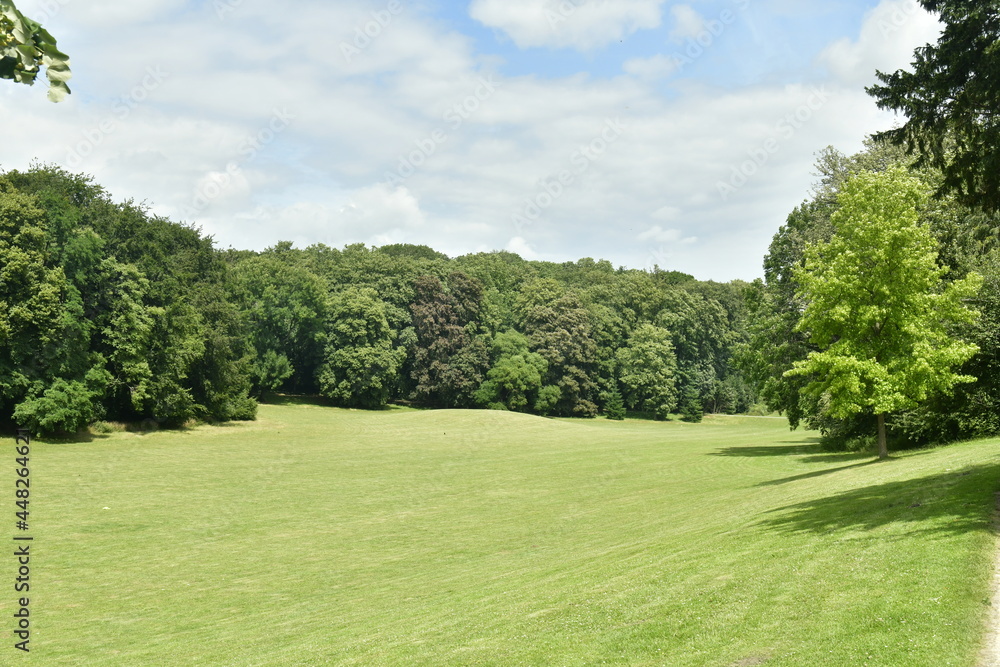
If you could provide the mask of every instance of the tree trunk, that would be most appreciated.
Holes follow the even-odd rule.
[[[884,459],[888,458],[888,453],[886,440],[885,421],[885,416],[883,412],[878,415],[878,459]]]

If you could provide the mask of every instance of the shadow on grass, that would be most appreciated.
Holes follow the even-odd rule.
[[[271,405],[286,406],[292,406],[303,405],[327,407],[334,407],[333,402],[323,396],[315,395],[281,394],[269,392],[259,399],[260,403]]]
[[[1000,463],[996,463],[870,486],[771,510],[761,525],[785,532],[826,533],[841,530],[872,530],[894,523],[911,524],[914,530],[949,535],[975,530],[993,530],[994,496],[1000,471]],[[893,465],[891,461],[882,465]]]
[[[792,444],[786,445],[760,446],[739,446],[723,448],[711,453],[713,456],[742,457],[786,456],[810,454],[819,454],[823,453],[819,446],[819,439],[815,438],[805,441],[796,441]]]
[[[869,456],[865,456],[866,460],[860,462],[833,468],[828,468],[811,472],[779,479],[765,481],[755,485],[759,487],[782,485],[791,482],[814,478],[841,471],[870,465],[878,462],[878,459],[873,459]]]
[[[258,399],[259,403],[268,405],[287,406],[343,407],[337,405],[334,401],[320,395],[281,394],[275,393],[268,393]],[[433,408],[406,401],[397,401],[378,408],[354,408],[372,412],[379,412],[392,410],[401,407],[416,410],[432,410]]]
[[[37,444],[42,443],[50,445],[89,443],[105,440],[111,437],[109,434],[93,433],[82,431],[78,433],[67,435],[49,435],[42,437],[31,437],[32,444]]]

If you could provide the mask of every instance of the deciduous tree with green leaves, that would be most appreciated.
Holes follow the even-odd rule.
[[[487,374],[487,379],[476,392],[475,397],[478,403],[494,409],[504,409],[514,411],[526,411],[532,408],[539,409],[537,400],[540,392],[543,387],[542,382],[547,372],[548,363],[538,354],[529,352],[529,343],[525,336],[515,331],[507,331],[496,336],[493,342],[492,365]]]
[[[71,77],[68,56],[56,48],[56,40],[38,22],[24,16],[15,6],[11,0],[0,0],[0,78],[10,80],[32,86],[43,65],[49,82],[48,98],[54,102],[62,101],[70,91],[66,83]]]
[[[949,391],[957,384],[975,379],[952,371],[975,354],[976,346],[953,338],[948,328],[957,323],[972,321],[977,314],[962,302],[976,294],[982,280],[976,273],[941,287],[946,270],[938,265],[936,244],[929,230],[918,222],[918,209],[928,199],[922,184],[899,167],[880,173],[860,173],[850,179],[839,194],[840,209],[830,218],[835,231],[828,242],[808,245],[804,265],[795,271],[801,300],[807,305],[798,326],[818,348],[785,375],[806,376],[811,380],[804,390],[820,398],[830,415],[843,418],[864,411],[877,415],[879,458],[888,457],[885,430],[885,415],[911,407],[932,393]]]
[[[670,333],[665,329],[646,323],[635,329],[627,346],[617,351],[620,381],[625,390],[624,399],[628,407],[651,412],[656,419],[665,420],[677,405],[677,394],[675,383],[677,364]]]
[[[384,304],[372,289],[352,286],[331,299],[325,360],[318,372],[318,379],[322,394],[345,406],[373,409],[383,408],[388,401],[403,360],[404,350],[393,347],[391,330],[386,318]]]

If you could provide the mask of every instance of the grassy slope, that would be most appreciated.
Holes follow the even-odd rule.
[[[971,665],[981,631],[994,541],[989,522],[999,472],[995,440],[908,454],[886,463],[818,452],[808,433],[789,433],[782,419],[710,417],[704,424],[548,420],[506,413],[450,411],[368,413],[307,406],[261,406],[259,422],[178,433],[120,434],[80,444],[35,444],[33,461],[34,579],[34,658],[48,665],[234,664],[457,665],[479,664],[792,665]],[[0,596],[0,615],[9,619],[13,594]]]

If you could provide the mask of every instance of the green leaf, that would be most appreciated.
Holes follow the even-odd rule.
[[[53,102],[59,102],[64,100],[66,96],[72,91],[62,82],[54,82],[50,87],[47,94],[48,99]]]
[[[0,44],[4,47],[0,52],[0,78],[10,79],[18,83],[33,85],[41,66],[47,67],[46,75],[50,85],[48,97],[52,102],[62,101],[70,91],[66,83],[72,76],[70,69],[68,56],[57,49],[55,38],[37,22],[22,15],[10,0],[0,0],[0,18],[4,19],[0,27]]]

